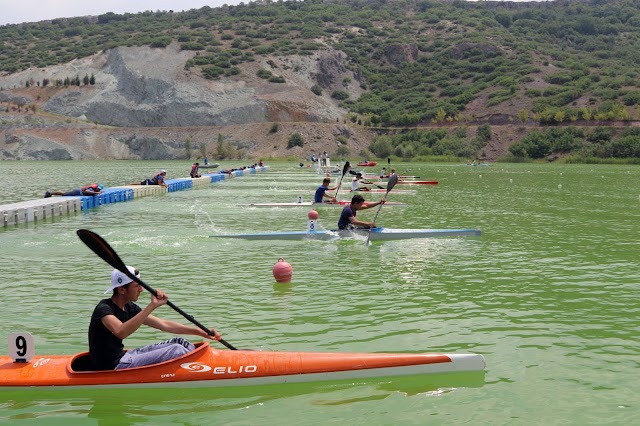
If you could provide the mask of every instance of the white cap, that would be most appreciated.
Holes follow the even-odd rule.
[[[166,173],[166,170],[162,169],[164,170],[160,170],[160,173]]]
[[[114,289],[128,284],[133,281],[131,278],[120,271],[116,269],[114,269],[111,274],[111,286],[103,293],[105,294],[109,293]],[[138,278],[140,277],[140,273],[134,268],[130,266],[127,266],[127,269]]]

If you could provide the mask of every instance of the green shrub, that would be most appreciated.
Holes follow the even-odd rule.
[[[208,79],[215,79],[217,78],[225,72],[223,68],[216,66],[207,66],[209,67],[204,67],[202,70],[202,74]]]
[[[345,91],[341,90],[337,90],[332,93],[331,97],[338,100],[345,100],[349,98],[349,94]]]
[[[298,133],[296,132],[291,135],[288,140],[288,144],[287,147],[288,149],[292,148],[296,146],[303,147],[304,145],[304,140],[302,136]]]
[[[256,74],[259,78],[266,79],[267,79],[271,78],[273,74],[272,75],[271,71],[265,69],[261,69],[257,71]]]
[[[338,148],[335,155],[338,157],[346,157],[350,156],[350,152],[349,148],[343,145],[343,146],[338,147]]]
[[[315,95],[320,96],[322,95],[322,89],[319,85],[315,84],[310,89]]]

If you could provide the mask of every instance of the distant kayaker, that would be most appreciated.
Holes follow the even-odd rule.
[[[205,156],[203,160],[204,161],[204,165],[208,165],[209,164],[208,159],[209,158]]]
[[[380,178],[386,178],[387,176],[386,168],[383,167],[380,173]]]
[[[140,182],[134,182],[129,185],[158,185],[162,186],[166,188],[167,186],[164,180],[166,176],[166,170],[162,170],[150,179],[146,179]]]
[[[43,198],[48,198],[54,195],[61,196],[91,196],[100,194],[104,188],[102,184],[95,183],[80,188],[69,191],[46,191]]]
[[[358,220],[356,218],[357,211],[371,208],[385,203],[385,199],[378,202],[369,204],[364,206],[365,199],[362,195],[357,194],[352,197],[351,203],[343,208],[342,212],[339,219],[338,226],[339,230],[345,230],[353,228],[375,228],[375,222],[366,222]]]
[[[314,199],[314,203],[321,203],[326,202],[333,203],[337,202],[336,198],[332,197],[328,194],[325,192],[329,190],[334,190],[337,188],[329,188],[329,183],[330,185],[331,179],[329,178],[324,178],[322,185],[317,188],[315,194]],[[325,202],[325,198],[327,199]]]
[[[359,185],[360,182],[364,184],[368,184],[372,185],[373,183],[363,177],[361,172],[357,172],[353,179],[352,180],[352,186],[351,190],[352,192],[359,191],[369,191],[370,189],[365,187],[361,188]]]
[[[198,178],[202,176],[198,173],[199,169],[199,163],[197,162],[193,164],[190,173],[190,177],[193,178]]]
[[[169,297],[163,292],[157,289],[157,297],[152,295],[150,303],[143,309],[134,303],[144,288],[117,269],[111,273],[111,285],[104,293],[112,292],[112,296],[99,302],[92,315],[88,331],[90,357],[95,370],[103,370],[124,369],[154,364],[176,358],[194,350],[195,346],[187,340],[180,337],[175,337],[165,341],[140,348],[124,351],[123,340],[133,334],[143,324],[172,334],[193,335],[211,339],[220,340],[220,334],[214,329],[210,329],[214,335],[210,336],[198,327],[187,326],[174,321],[161,319],[150,314],[157,308],[167,303]],[[139,271],[127,265],[131,273],[139,277]]]

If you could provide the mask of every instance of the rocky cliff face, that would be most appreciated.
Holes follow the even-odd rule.
[[[279,123],[279,130],[273,134],[270,123],[260,123],[211,127],[115,128],[104,126],[95,126],[87,128],[70,127],[22,128],[0,128],[0,159],[13,160],[55,160],[120,159],[159,160],[198,158],[204,148],[211,159],[215,158],[218,135],[222,135],[225,141],[244,153],[247,158],[292,158],[306,159],[311,152],[327,152],[332,155],[342,143],[337,138],[348,137],[347,147],[355,155],[367,148],[374,134],[363,128],[353,128],[337,123],[290,123]],[[295,132],[301,134],[305,142],[303,147],[288,148],[288,137]]]
[[[267,131],[235,137],[236,129],[224,130],[225,126],[264,124],[268,128],[273,123],[332,123],[333,128],[321,127],[317,138],[325,139],[327,146],[317,148],[331,152],[337,148],[334,135],[336,122],[341,122],[345,113],[330,96],[333,90],[344,90],[356,98],[361,91],[355,74],[345,66],[345,54],[327,49],[312,56],[270,57],[242,64],[240,76],[209,80],[203,78],[197,70],[184,70],[185,62],[195,54],[189,51],[180,51],[175,44],[164,49],[141,47],[120,47],[66,64],[43,69],[32,69],[0,78],[0,101],[38,106],[38,113],[30,119],[11,120],[0,111],[0,159],[55,159],[120,158],[160,159],[181,158],[185,155],[185,141],[192,136],[195,127],[214,126],[213,136],[201,138],[200,143],[209,146],[215,142],[218,132],[229,137],[239,147],[250,151],[276,137]],[[96,85],[25,88],[25,81],[39,82],[46,78],[52,80],[94,74]],[[267,69],[275,75],[284,77],[285,83],[271,83],[256,76],[259,69]],[[172,128],[176,138],[167,138],[152,128]],[[326,89],[320,97],[309,90],[316,83]],[[101,128],[105,124],[119,129]],[[276,145],[271,151],[280,149]]]

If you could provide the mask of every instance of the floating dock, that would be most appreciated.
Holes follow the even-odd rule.
[[[196,188],[204,188],[229,178],[266,171],[268,167],[258,167],[239,170],[229,173],[215,173],[205,174],[198,178],[182,178],[166,180],[167,188],[156,185],[134,185],[105,188],[100,194],[93,196],[56,196],[4,205],[0,205],[0,224],[4,229],[21,224],[41,221],[58,216],[68,216],[109,204],[129,201],[143,197],[161,195],[167,193]]]

